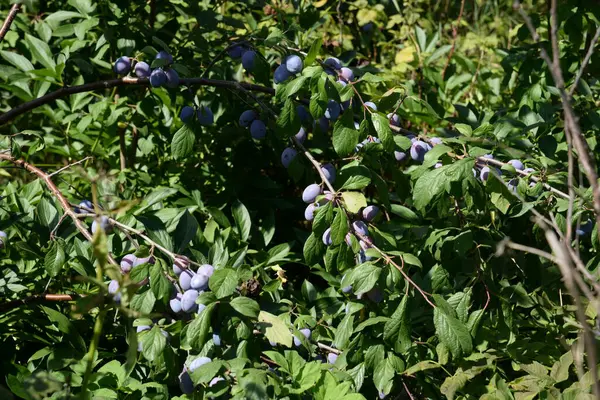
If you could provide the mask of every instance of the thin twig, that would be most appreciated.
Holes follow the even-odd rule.
[[[320,348],[336,354],[341,354],[341,351],[339,350],[324,344],[319,342],[317,342],[317,346]]]
[[[1,28],[0,29],[0,42],[3,40],[6,34],[9,30],[17,14],[20,10],[22,4],[16,3],[11,8]]]
[[[53,177],[53,176],[58,174],[67,169],[71,168],[71,167],[82,163],[88,160],[89,159],[93,158],[92,156],[88,156],[78,161],[65,166],[54,172],[49,174],[48,175],[49,178]]]
[[[569,91],[569,96],[573,96],[574,93],[577,87],[586,67],[590,60],[595,48],[596,43],[597,43],[600,36],[600,25],[596,31],[591,41],[587,52],[574,81]]]
[[[24,305],[35,304],[43,302],[66,302],[75,301],[82,297],[82,296],[75,294],[70,295],[68,294],[45,294],[41,295],[37,294],[20,299],[14,300],[1,304],[0,305],[0,313],[3,313],[13,309]]]

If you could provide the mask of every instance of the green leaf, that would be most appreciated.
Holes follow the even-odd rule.
[[[175,230],[175,244],[178,252],[180,253],[187,248],[188,244],[196,237],[199,227],[198,223],[195,217],[186,209],[180,219]]]
[[[392,344],[396,352],[403,353],[411,347],[412,343],[410,335],[411,329],[408,308],[409,296],[404,295],[400,303],[388,322],[385,323],[383,334],[386,341]]]
[[[4,51],[0,51],[0,54],[4,60],[5,60],[19,69],[24,72],[29,71],[34,69],[34,67],[28,59],[21,55],[15,52],[6,51],[2,50]]]
[[[58,212],[54,204],[45,197],[43,197],[39,202],[36,208],[37,213],[40,223],[44,226],[49,228],[53,228],[58,222]]]
[[[171,152],[173,157],[177,160],[185,158],[191,154],[193,150],[195,139],[195,134],[187,124],[185,124],[174,134],[171,144]]]
[[[442,195],[446,191],[450,192],[450,183],[462,181],[468,174],[472,175],[473,159],[466,158],[427,172],[420,177],[415,184],[413,191],[413,198],[415,207],[422,210],[431,204],[435,197]]]
[[[360,265],[355,268],[352,272],[352,284],[354,293],[358,294],[362,294],[367,292],[373,288],[378,279],[382,269],[378,267],[373,264],[367,262]]]
[[[216,270],[210,278],[209,281],[209,287],[214,294],[219,299],[229,296],[235,292],[239,280],[237,271],[229,268],[222,268]]]
[[[265,330],[265,337],[272,342],[278,343],[288,347],[292,347],[293,336],[285,322],[277,316],[261,310],[257,319],[262,323],[262,326]]]
[[[51,51],[48,44],[37,38],[29,34],[25,34],[25,41],[29,49],[37,60],[47,69],[54,70],[56,66],[55,60],[54,62]]]
[[[199,350],[203,347],[206,342],[208,335],[212,313],[216,304],[217,303],[211,303],[201,312],[196,316],[188,326],[185,336],[184,343],[192,349]]]
[[[315,233],[311,233],[311,234],[305,242],[303,252],[306,263],[310,266],[318,263],[324,253],[325,247],[320,237],[315,236]]]
[[[250,215],[246,207],[238,200],[232,206],[232,213],[236,224],[242,241],[247,241],[250,233],[251,225],[251,220]]]
[[[378,136],[381,140],[383,146],[385,150],[389,152],[394,150],[395,144],[391,129],[390,130],[389,121],[385,115],[376,112],[371,115],[371,119],[375,130]]]
[[[255,301],[247,297],[238,297],[231,300],[230,304],[232,308],[241,314],[247,317],[254,318],[258,318],[259,312],[260,312],[260,308],[259,304]]]
[[[359,165],[345,168],[340,171],[339,181],[342,182],[340,189],[353,190],[363,189],[370,184],[371,180],[371,175],[369,169],[363,166]]]
[[[338,349],[344,349],[353,332],[354,314],[346,314],[345,316],[336,329],[335,335],[335,339],[333,343],[333,346]]]
[[[354,126],[353,115],[350,108],[343,113],[342,117],[335,122],[333,130],[333,138],[332,138],[334,149],[339,156],[345,156],[353,152],[358,143],[359,133]]]
[[[144,292],[135,294],[132,299],[130,304],[132,309],[136,310],[143,314],[150,314],[155,306],[156,299],[151,289]]]
[[[306,67],[313,63],[315,60],[320,51],[322,44],[323,39],[319,36],[317,39],[313,41],[307,55],[304,60],[304,66]]]
[[[343,242],[346,234],[348,231],[348,220],[346,214],[344,210],[338,207],[336,215],[331,226],[331,238],[333,245],[337,245]]]
[[[409,376],[413,375],[417,372],[433,369],[436,369],[441,367],[441,365],[433,361],[428,360],[424,360],[424,361],[419,362],[416,364],[405,370],[402,374],[405,375]]]
[[[62,269],[65,263],[64,241],[61,239],[50,242],[52,243],[49,250],[45,257],[44,266],[49,276],[53,277],[57,276]]]
[[[223,361],[215,360],[200,366],[189,374],[192,380],[196,385],[210,382],[217,374],[224,364]]]
[[[287,137],[291,136],[290,132],[297,133],[301,126],[301,123],[296,111],[296,107],[294,102],[291,98],[287,98],[277,120],[277,126],[280,132],[287,133],[283,136]]]
[[[384,361],[376,365],[373,374],[373,380],[375,385],[378,390],[383,392],[388,393],[391,388],[391,382],[395,374],[395,372],[391,364],[389,358]]]
[[[434,310],[434,324],[439,340],[446,345],[452,354],[454,359],[469,355],[472,351],[472,339],[469,331],[465,325],[453,316],[448,315],[437,306]]]
[[[345,207],[349,212],[354,213],[358,213],[360,209],[367,206],[366,198],[362,193],[358,192],[342,192],[341,196],[344,203]]]
[[[155,325],[149,330],[141,332],[138,336],[142,344],[142,352],[145,358],[152,361],[161,356],[165,348],[166,344],[166,338],[161,331],[158,325]]]
[[[562,355],[559,361],[555,362],[552,368],[550,375],[557,383],[565,381],[569,378],[569,374],[570,368],[574,360],[573,355],[571,350]]]
[[[157,259],[154,265],[150,265],[150,282],[151,288],[154,294],[156,299],[168,299],[170,295],[173,286],[165,276],[166,272],[166,267],[161,259]]]

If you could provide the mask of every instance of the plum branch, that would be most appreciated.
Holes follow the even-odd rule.
[[[83,296],[76,294],[34,294],[36,295],[31,295],[24,298],[20,299],[13,300],[2,304],[0,304],[0,313],[6,312],[24,305],[35,304],[45,302],[65,302],[76,301]]]
[[[9,30],[17,14],[20,10],[22,4],[16,3],[11,8],[1,28],[0,29],[0,42],[2,41]]]

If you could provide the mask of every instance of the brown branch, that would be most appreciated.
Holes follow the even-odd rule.
[[[121,172],[125,170],[127,168],[126,153],[125,133],[125,129],[123,128],[124,129],[119,128],[119,146],[120,152],[119,150],[120,168]]]
[[[20,11],[21,5],[17,3],[12,6],[1,28],[0,29],[0,42],[2,41],[9,30],[18,12]]]
[[[139,78],[125,77],[123,78],[113,79],[94,82],[76,86],[64,87],[41,97],[22,104],[1,115],[0,116],[0,125],[5,124],[16,117],[26,112],[46,104],[52,101],[74,94],[124,86],[149,86],[149,82],[148,78]],[[180,80],[180,85],[190,85],[220,87],[234,89],[239,85],[247,90],[260,92],[275,95],[275,90],[271,88],[259,85],[221,80],[217,80],[201,78],[185,78]]]
[[[15,300],[0,304],[0,313],[6,312],[24,305],[35,304],[43,302],[64,302],[75,301],[83,296],[73,294],[75,295],[61,294],[36,294],[20,299]]]
[[[456,23],[453,27],[452,33],[453,35],[452,46],[449,53],[444,67],[441,74],[442,79],[444,79],[446,71],[449,66],[452,57],[455,51],[456,43],[458,35],[458,28],[460,24],[462,17],[464,9],[465,4],[465,0],[461,0],[460,12]]]
[[[48,174],[31,164],[21,159],[17,159],[8,154],[0,154],[0,160],[5,160],[32,173],[45,183],[48,188],[57,199],[61,205],[64,211],[73,221],[78,230],[79,230],[88,241],[93,241],[93,238],[85,225],[79,219],[67,200],[54,183]],[[109,253],[108,258],[109,262],[114,265],[118,265],[112,256]]]

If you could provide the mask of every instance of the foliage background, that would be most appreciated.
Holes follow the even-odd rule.
[[[111,65],[121,54],[151,60],[158,49],[169,49],[182,76],[249,82],[272,87],[272,71],[286,53],[314,48],[320,60],[334,54],[364,79],[355,85],[364,100],[374,100],[383,114],[397,109],[403,128],[427,137],[443,137],[445,147],[432,151],[423,165],[398,165],[387,144],[368,146],[357,156],[339,150],[337,127],[324,133],[316,129],[305,146],[321,162],[334,162],[339,172],[336,190],[349,175],[361,182],[342,190],[359,191],[386,212],[371,230],[376,245],[396,260],[436,306],[435,310],[386,258],[377,253],[374,263],[357,267],[341,244],[326,251],[319,238],[327,224],[310,224],[303,219],[302,188],[320,179],[308,161],[299,155],[288,171],[280,165],[280,155],[299,122],[274,119],[259,103],[285,115],[287,85],[279,85],[275,96],[207,85],[169,90],[133,85],[76,94],[37,107],[1,127],[0,148],[49,172],[90,156],[53,178],[58,188],[73,204],[88,198],[119,222],[140,230],[168,250],[227,271],[211,287],[209,318],[181,318],[168,311],[169,287],[147,286],[126,296],[119,307],[106,295],[106,250],[118,259],[132,251],[149,252],[150,245],[121,231],[86,242],[41,180],[6,161],[0,169],[0,228],[8,233],[8,245],[0,251],[0,297],[4,302],[50,292],[87,295],[76,302],[38,302],[0,312],[2,398],[68,398],[80,394],[102,398],[172,398],[179,395],[178,374],[197,354],[208,355],[215,361],[193,379],[200,385],[194,397],[356,399],[377,397],[380,391],[392,398],[507,399],[592,399],[593,375],[587,371],[575,301],[565,292],[559,267],[537,254],[498,249],[504,239],[550,252],[542,227],[532,221],[532,208],[551,217],[563,233],[571,230],[567,222],[593,220],[591,192],[577,168],[574,219],[568,218],[569,200],[519,179],[517,199],[497,178],[483,184],[471,176],[475,158],[491,152],[500,162],[519,157],[549,185],[567,191],[568,151],[559,92],[512,1],[473,1],[461,2],[424,0],[359,1],[182,1],[120,2],[83,0],[26,2],[0,46],[0,106],[3,112],[62,87],[116,78]],[[599,23],[600,7],[592,1],[562,1],[558,12],[561,63],[567,84],[572,85]],[[599,53],[593,53],[572,101],[592,154],[597,154]],[[267,314],[278,315],[287,332],[310,326],[314,335],[301,348],[271,347],[263,334],[254,334]],[[235,38],[246,38],[262,57],[254,75],[222,52]],[[216,120],[211,127],[185,127],[177,116],[183,105],[210,105]],[[257,143],[237,122],[241,111],[254,107],[270,127],[266,140]],[[598,237],[596,231],[571,243],[592,276],[596,277]],[[548,3],[522,2],[549,52]],[[385,294],[382,303],[341,293],[345,273],[356,287],[369,288],[376,284]],[[142,272],[158,278],[171,270],[169,255],[153,248],[158,267]],[[135,328],[150,319],[171,335],[166,341],[157,329],[136,337]],[[317,342],[342,351],[334,367],[317,360],[326,353]],[[582,298],[588,324],[595,329],[596,304]],[[354,95],[353,119],[372,121]],[[308,80],[292,97],[309,99],[315,91]],[[351,149],[368,134],[362,126],[354,143],[342,143]],[[406,141],[396,135],[391,147],[406,149]],[[216,387],[205,386],[216,375],[227,379]],[[224,345],[213,346],[211,333],[220,333]],[[446,166],[437,174],[432,166],[439,160]],[[95,358],[86,378],[90,348]],[[381,131],[370,124],[369,134],[381,137]],[[11,6],[4,1],[0,8],[5,16]]]

